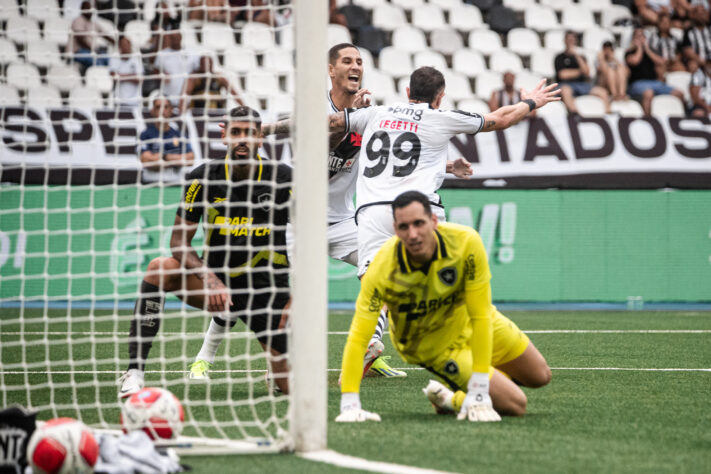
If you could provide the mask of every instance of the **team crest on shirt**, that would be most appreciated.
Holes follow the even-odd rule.
[[[450,375],[454,375],[458,373],[459,372],[459,368],[457,363],[453,360],[449,360],[444,366],[444,372]]]
[[[263,210],[267,211],[271,209],[273,207],[274,203],[273,196],[269,193],[264,193],[266,194],[261,194],[258,198],[259,203],[261,206]]]
[[[449,286],[453,286],[457,279],[457,272],[456,268],[452,267],[445,267],[438,272],[438,276],[443,283]]]

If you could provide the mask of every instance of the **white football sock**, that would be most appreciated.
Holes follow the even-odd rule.
[[[229,325],[221,326],[215,322],[214,318],[211,319],[209,327],[204,338],[203,344],[195,360],[205,360],[211,364],[214,363],[215,356],[222,341],[225,337],[227,332],[230,330]]]

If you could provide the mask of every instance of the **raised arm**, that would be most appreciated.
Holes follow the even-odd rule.
[[[484,125],[481,131],[485,132],[505,129],[518,123],[532,111],[545,105],[550,102],[562,100],[559,96],[561,90],[557,89],[557,82],[545,87],[545,79],[538,83],[536,88],[529,92],[522,89],[521,94],[522,102],[508,106],[502,107],[488,114],[484,115]]]

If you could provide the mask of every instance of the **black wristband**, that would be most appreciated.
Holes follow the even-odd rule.
[[[527,104],[528,105],[530,110],[528,111],[533,111],[536,107],[535,101],[531,99],[526,99],[520,102]]]

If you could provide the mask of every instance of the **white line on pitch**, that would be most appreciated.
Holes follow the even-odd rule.
[[[651,330],[640,329],[620,330],[613,330],[595,329],[585,330],[563,329],[561,330],[523,330],[528,334],[706,334],[711,333],[711,329],[705,329]],[[20,335],[39,336],[64,336],[68,335],[77,336],[124,336],[127,334],[108,331],[73,331],[69,332],[65,331],[3,331],[1,335],[11,335],[16,336]],[[182,335],[189,336],[199,336],[204,335],[204,332],[161,332],[166,336]],[[348,335],[348,331],[329,331],[327,335]],[[244,332],[235,332],[234,334],[252,334]]]
[[[330,450],[323,450],[304,453],[300,453],[296,456],[312,461],[325,463],[345,468],[362,470],[364,471],[394,474],[448,474],[444,471],[441,471],[377,461],[373,461],[343,454]]]
[[[711,372],[711,368],[641,368],[609,367],[554,367],[550,370],[583,371],[639,371],[662,372]],[[54,375],[87,374],[109,374],[120,375],[123,371],[105,370],[58,370],[54,371],[38,370],[30,370],[26,371],[16,370],[9,370],[7,371],[0,371],[1,375],[35,375],[50,374]],[[250,373],[264,373],[266,369],[235,369],[231,370],[210,370],[211,374]],[[152,370],[146,371],[146,374],[174,374],[187,373],[187,369],[183,370],[164,370],[166,371]],[[405,371],[420,371],[426,369],[419,367],[401,367],[394,369]],[[329,368],[328,371],[333,372],[340,371],[340,368]]]

